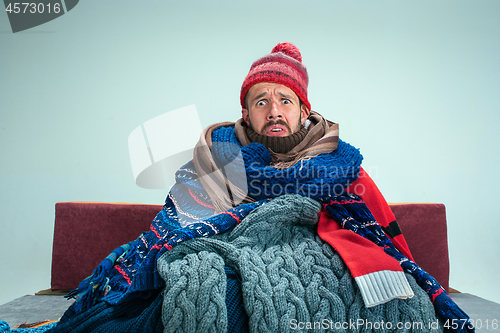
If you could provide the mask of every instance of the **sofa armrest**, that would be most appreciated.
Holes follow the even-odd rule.
[[[426,203],[424,204],[408,203],[410,204],[389,204],[401,229],[416,263],[418,264],[441,284],[448,293],[449,290],[449,260],[447,236],[447,229],[445,207],[443,204]]]
[[[143,232],[149,230],[151,222],[158,212],[163,208],[159,205],[79,202],[60,202],[55,205],[55,218],[52,263],[51,290],[71,290],[77,288],[80,282],[90,275],[100,262],[105,258],[116,248],[135,239]]]

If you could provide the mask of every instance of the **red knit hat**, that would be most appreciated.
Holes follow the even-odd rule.
[[[310,110],[311,106],[307,98],[308,76],[306,67],[302,63],[302,57],[300,52],[296,46],[290,43],[280,43],[274,47],[271,53],[255,61],[252,65],[249,72],[242,85],[240,97],[241,106],[245,109],[245,97],[249,89],[254,85],[261,82],[269,82],[282,84],[293,90],[299,98]]]

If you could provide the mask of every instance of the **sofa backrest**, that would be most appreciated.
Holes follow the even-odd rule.
[[[60,202],[55,205],[55,221],[52,259],[51,290],[72,290],[78,287],[79,283],[91,274],[101,261],[105,259],[114,249],[135,239],[143,232],[149,230],[151,222],[158,212],[162,209],[160,205],[86,202]]]
[[[428,203],[423,204],[410,203],[406,204],[389,204],[398,222],[416,263],[418,264],[432,276],[449,292],[449,258],[447,236],[447,226],[445,208],[444,204]]]

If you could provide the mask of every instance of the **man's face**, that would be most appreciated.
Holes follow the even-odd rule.
[[[242,108],[242,119],[257,133],[269,136],[288,136],[300,130],[300,126],[305,122],[311,112],[305,105],[300,103],[300,100],[293,90],[282,84],[264,82],[253,85],[248,91],[246,97],[246,108]]]

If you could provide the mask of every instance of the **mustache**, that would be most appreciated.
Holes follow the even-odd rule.
[[[264,134],[266,130],[270,127],[274,125],[282,125],[287,129],[288,133],[291,133],[291,130],[287,123],[283,120],[282,119],[278,119],[278,120],[268,122],[263,128],[261,132],[261,134]]]

